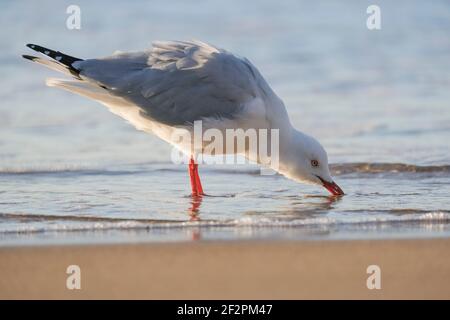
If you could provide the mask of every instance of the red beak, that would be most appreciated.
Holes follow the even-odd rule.
[[[329,182],[325,180],[318,176],[318,177],[321,181],[324,187],[333,195],[344,195],[344,193],[342,189],[333,181]]]

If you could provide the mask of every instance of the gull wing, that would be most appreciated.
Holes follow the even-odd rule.
[[[112,94],[120,97],[140,108],[141,115],[151,119],[171,126],[186,125],[205,118],[232,119],[240,116],[246,105],[255,98],[263,98],[268,95],[275,95],[256,68],[247,60],[236,56],[224,50],[199,41],[170,41],[168,42],[155,42],[150,50],[139,52],[117,53],[109,57],[98,59],[91,59],[75,62],[74,66],[79,72],[81,78],[97,83]]]

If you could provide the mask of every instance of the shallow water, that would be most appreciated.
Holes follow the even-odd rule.
[[[450,236],[450,89],[450,5],[444,1],[429,3],[418,1],[378,2],[382,10],[382,31],[368,31],[365,25],[367,1],[348,1],[344,3],[287,1],[282,3],[259,1],[259,7],[242,1],[204,2],[194,7],[179,0],[170,3],[135,1],[130,4],[78,1],[82,12],[82,30],[71,31],[65,28],[66,2],[42,1],[38,3],[2,3],[0,13],[2,23],[0,59],[3,77],[0,95],[0,244],[79,242],[172,241],[194,239],[309,239],[420,237]],[[156,138],[136,130],[95,102],[45,86],[44,78],[54,74],[20,59],[20,54],[29,53],[23,44],[34,42],[82,57],[107,55],[116,50],[142,49],[155,39],[202,39],[247,57],[254,63],[285,102],[294,125],[320,140],[328,151],[334,176],[347,194],[340,198],[329,197],[324,189],[296,184],[280,176],[261,176],[256,165],[201,166],[200,171],[208,197],[193,200],[190,196],[186,167],[170,163],[170,148]]]

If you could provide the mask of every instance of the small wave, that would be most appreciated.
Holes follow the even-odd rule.
[[[250,218],[243,218],[238,220],[238,224],[242,225],[268,227],[289,227],[312,226],[348,225],[383,224],[410,223],[450,223],[450,212],[436,211],[438,212],[429,212],[416,214],[384,216],[369,216],[360,214],[357,216],[335,218],[329,217],[317,217],[305,219],[299,219],[291,221],[285,221],[283,220],[275,221],[269,218],[265,218],[254,221]]]
[[[39,175],[62,174],[101,174],[108,173],[111,171],[99,169],[93,169],[84,167],[70,166],[51,166],[49,167],[6,167],[0,168],[0,175]]]
[[[138,219],[116,218],[89,216],[65,215],[38,214],[18,213],[0,213],[0,218],[7,219],[15,219],[25,221],[61,221],[84,222],[127,222],[134,221],[144,223],[159,223],[174,222],[174,220],[152,219]]]
[[[131,175],[142,174],[152,172],[185,172],[185,166],[168,163],[164,164],[159,163],[155,164],[140,165],[135,167],[125,165],[126,169],[120,166],[113,168],[95,168],[71,166],[37,167],[0,167],[0,175],[58,175],[62,176],[73,175],[103,175],[107,176],[122,175]],[[356,173],[371,173],[375,174],[382,173],[440,173],[438,172],[450,173],[450,165],[441,165],[427,166],[399,163],[377,163],[362,162],[358,163],[345,163],[331,164],[330,167],[332,174],[337,175]],[[234,165],[216,167],[213,165],[203,165],[203,172],[212,172],[224,174],[229,174],[260,175],[260,170],[257,166],[253,165],[249,168],[249,164],[241,167]]]
[[[53,168],[49,169],[29,168],[2,168],[0,171],[0,175],[75,175],[120,175],[139,174],[145,171],[131,170],[118,170],[96,169],[88,169],[66,168]]]
[[[432,223],[445,224],[450,223],[450,212],[446,211],[433,211],[410,214],[382,216],[366,215],[355,215],[338,217],[320,216],[310,218],[290,220],[261,217],[262,218],[248,217],[223,221],[213,220],[183,221],[169,220],[133,219],[100,218],[94,217],[32,215],[22,214],[2,214],[0,217],[19,218],[35,219],[60,220],[60,222],[42,226],[31,225],[13,226],[1,229],[0,234],[7,234],[57,232],[89,232],[115,230],[129,231],[150,230],[158,230],[162,229],[166,230],[195,227],[200,228],[279,228],[324,227],[355,225],[367,226],[374,225],[394,225],[400,223],[406,223],[410,224],[419,223]]]
[[[82,167],[72,166],[60,166],[38,167],[6,167],[0,168],[0,175],[57,175],[61,176],[70,175],[103,175],[107,176],[122,175],[132,175],[158,171],[181,171],[181,168],[172,167],[174,168],[167,167],[167,168],[159,166],[158,167],[152,166],[126,169],[116,168],[109,169],[103,168]]]
[[[419,173],[442,172],[450,172],[450,165],[446,165],[424,166],[408,164],[400,163],[369,163],[364,162],[360,163],[353,163],[333,164],[329,166],[333,174],[365,173]]]

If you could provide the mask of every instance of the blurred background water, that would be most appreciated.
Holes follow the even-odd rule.
[[[114,241],[259,238],[365,238],[450,236],[450,3],[446,1],[375,1],[381,8],[381,30],[369,31],[366,26],[367,8],[374,1],[176,1],[1,1],[0,60],[2,79],[0,92],[0,244],[75,241]],[[97,103],[60,90],[45,87],[44,79],[55,74],[20,58],[20,54],[28,53],[25,43],[36,43],[82,58],[105,56],[117,51],[146,49],[153,40],[184,40],[193,38],[208,42],[248,58],[255,64],[284,102],[295,126],[319,139],[328,151],[336,179],[348,195],[340,199],[328,198],[325,190],[297,184],[279,176],[260,176],[254,165],[204,166],[200,168],[205,190],[213,196],[191,200],[186,167],[171,164],[169,146],[155,137],[138,131]],[[66,8],[73,3],[81,8],[81,30],[66,29]]]

